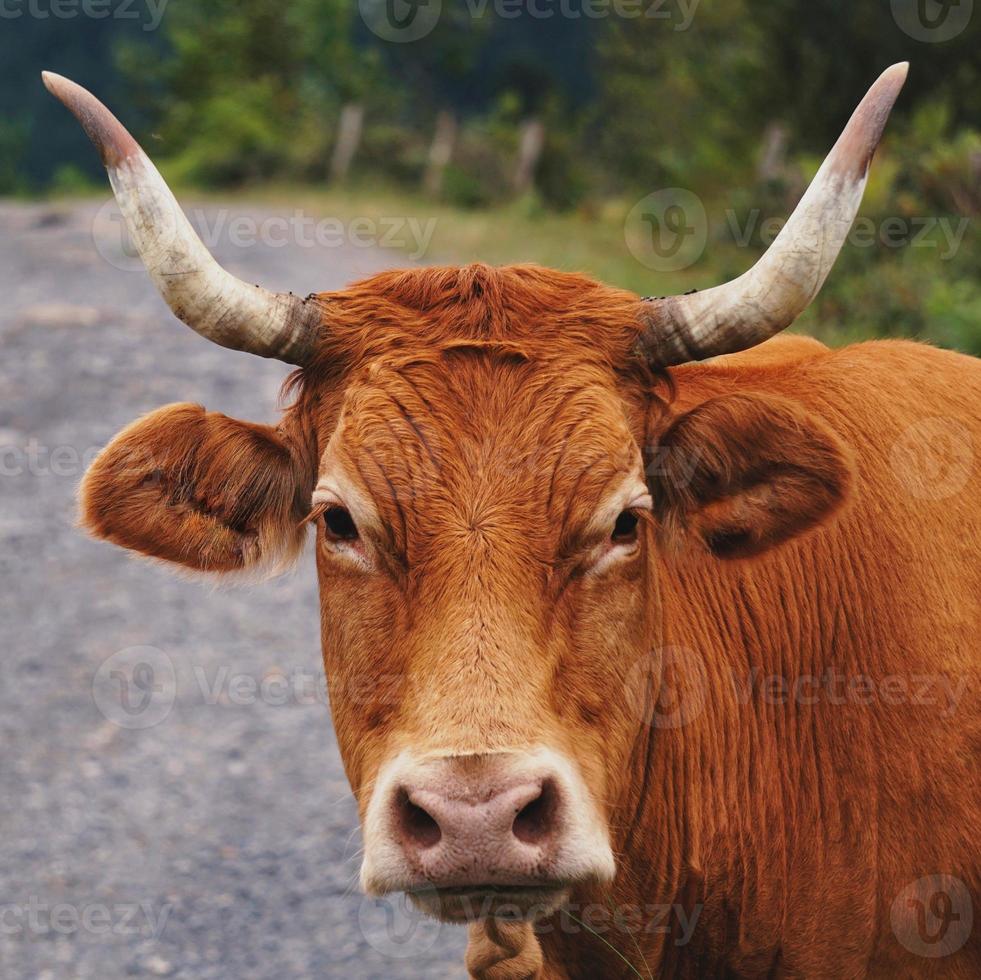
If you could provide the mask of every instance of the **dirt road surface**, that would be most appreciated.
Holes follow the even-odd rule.
[[[320,659],[315,574],[309,548],[296,574],[257,587],[216,590],[86,538],[74,528],[74,493],[86,462],[117,430],[141,414],[173,401],[192,401],[251,420],[272,421],[285,366],[210,346],[173,318],[127,251],[116,221],[97,204],[0,205],[0,559],[2,634],[0,683],[0,975],[6,980],[112,980],[129,977],[258,979],[463,977],[463,931],[410,917],[398,902],[382,906],[362,899],[357,887],[360,840],[356,812],[332,733]],[[226,266],[247,280],[300,292],[330,289],[404,260],[374,247],[238,244],[221,233],[215,251]],[[270,213],[238,207],[234,212],[206,211],[214,220],[244,217],[243,229],[260,228]]]

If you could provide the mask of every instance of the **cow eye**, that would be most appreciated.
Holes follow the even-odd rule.
[[[628,510],[624,510],[618,516],[610,539],[615,543],[620,544],[628,544],[637,540],[637,536],[639,520],[636,514],[632,511]]]
[[[354,541],[359,537],[358,530],[350,513],[343,507],[336,505],[329,507],[324,513],[325,531],[327,539],[337,541]]]

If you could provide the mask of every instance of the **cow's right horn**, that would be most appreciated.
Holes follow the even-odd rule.
[[[58,74],[42,72],[43,84],[75,115],[101,155],[130,237],[155,285],[176,316],[201,335],[223,346],[303,366],[310,358],[324,317],[316,298],[303,299],[290,293],[275,293],[240,280],[222,268],[204,246],[153,163],[112,113],[87,90]]]
[[[818,294],[844,242],[861,203],[870,164],[890,112],[905,81],[909,64],[901,63],[888,68],[870,88],[778,237],[754,266],[736,280],[700,292],[645,301],[640,310],[641,331],[635,347],[650,363],[664,367],[743,350],[757,345],[790,325]]]

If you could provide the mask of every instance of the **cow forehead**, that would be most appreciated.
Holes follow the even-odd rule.
[[[321,473],[338,466],[368,494],[384,518],[404,520],[406,511],[462,529],[496,526],[506,517],[509,525],[545,520],[553,528],[587,520],[610,491],[640,469],[640,455],[612,376],[600,366],[558,361],[546,363],[516,355],[507,349],[452,348],[429,356],[370,364],[348,385],[337,424],[321,460]]]

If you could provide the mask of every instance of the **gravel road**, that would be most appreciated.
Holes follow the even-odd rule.
[[[88,458],[134,417],[169,402],[190,400],[242,418],[272,421],[285,366],[211,346],[174,320],[120,242],[119,226],[99,204],[0,205],[0,391],[0,606],[4,638],[0,671],[0,976],[5,980],[111,980],[134,976],[189,978],[461,978],[465,937],[460,930],[407,917],[398,903],[382,907],[362,899],[356,881],[360,843],[355,806],[344,777],[323,692],[313,560],[308,550],[296,574],[255,587],[216,590],[86,538],[74,529],[74,491]],[[373,247],[240,246],[223,235],[214,251],[240,277],[278,289],[329,289],[405,260]],[[259,225],[273,213],[238,206],[233,212],[206,211],[213,220],[243,217],[242,229]]]

